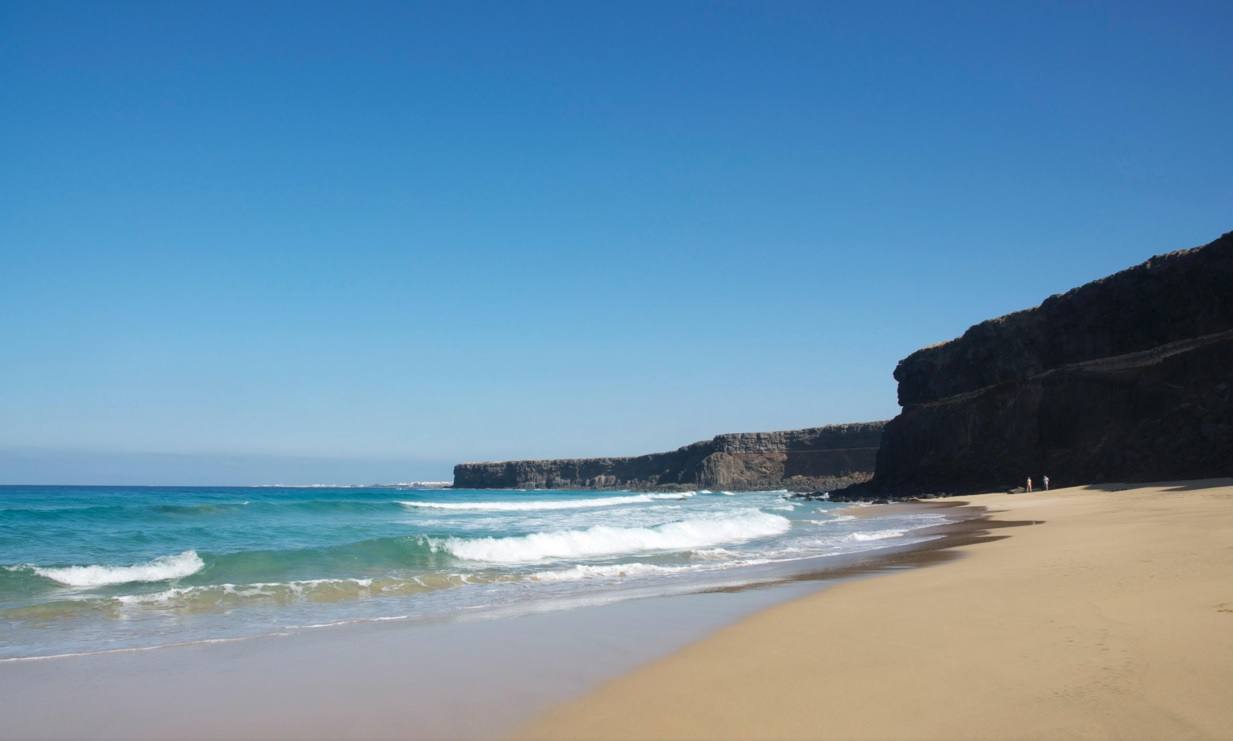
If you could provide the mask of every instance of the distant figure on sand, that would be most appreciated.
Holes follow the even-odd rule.
[[[1026,482],[1026,489],[1027,493],[1033,493],[1033,483],[1031,477],[1027,477]]]
[[[1043,475],[1042,480],[1045,491],[1049,491],[1050,487],[1050,480],[1048,475]]]

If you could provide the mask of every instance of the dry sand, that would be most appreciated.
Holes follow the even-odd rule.
[[[539,738],[927,738],[931,739],[1142,738],[1233,738],[1233,479],[1133,487],[1082,487],[1028,495],[988,494],[962,499],[988,509],[993,520],[1036,523],[992,531],[1006,538],[958,547],[964,557],[935,565],[851,582],[766,610],[548,713],[519,734]]]

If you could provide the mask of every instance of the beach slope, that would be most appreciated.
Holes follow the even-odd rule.
[[[1233,479],[1129,487],[1114,485],[1066,489],[1040,494],[964,496],[963,501],[987,508],[993,520],[1028,524],[993,531],[1006,538],[959,547],[963,557],[933,566],[852,581],[756,615],[551,712],[519,733],[533,738],[1145,738],[1227,738],[1233,726]]]

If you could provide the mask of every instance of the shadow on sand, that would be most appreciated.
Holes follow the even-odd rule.
[[[1092,484],[1085,487],[1092,490],[1110,492],[1114,492],[1146,487],[1158,487],[1167,492],[1193,491],[1213,488],[1233,486],[1233,478],[1212,478],[1195,480],[1134,483],[1114,483]]]

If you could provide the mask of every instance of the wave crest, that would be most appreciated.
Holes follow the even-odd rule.
[[[200,571],[206,565],[195,551],[188,550],[178,554],[156,558],[146,563],[128,566],[108,566],[96,565],[55,568],[30,567],[34,573],[64,585],[75,587],[93,587],[136,582],[154,582],[182,578]]]
[[[603,557],[651,551],[678,551],[709,547],[725,543],[734,543],[782,534],[792,526],[787,518],[753,509],[735,512],[723,517],[689,519],[646,528],[624,528],[600,525],[583,530],[565,530],[510,537],[465,539],[456,537],[428,541],[434,549],[440,548],[461,559],[492,563],[518,563],[557,559]]]

